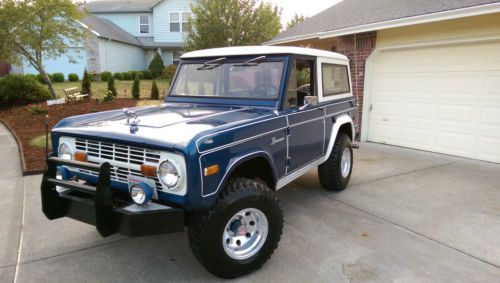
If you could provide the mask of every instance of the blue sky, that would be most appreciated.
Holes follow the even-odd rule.
[[[263,1],[276,4],[283,8],[282,15],[282,24],[284,25],[292,18],[295,13],[301,14],[308,17],[312,16],[328,8],[341,1],[342,0],[265,0]]]

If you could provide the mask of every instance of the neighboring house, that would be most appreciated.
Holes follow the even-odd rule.
[[[3,75],[9,74],[11,68],[10,64],[9,64],[1,59],[0,60],[0,77],[5,76]]]
[[[292,45],[313,47],[343,53],[351,59],[352,87],[359,101],[361,140],[377,142],[495,162],[500,162],[500,1],[474,0],[442,0],[426,1],[404,0],[346,0],[306,20],[292,29],[285,31],[265,44],[270,45]]]
[[[165,65],[177,63],[182,52],[186,35],[188,20],[191,14],[190,10],[191,0],[99,0],[86,3],[86,7],[91,14],[82,21],[82,25],[90,31],[90,38],[80,46],[71,46],[66,54],[56,59],[46,59],[44,65],[48,73],[60,72],[65,74],[76,73],[82,75],[85,68],[89,71],[98,73],[106,71],[117,72],[146,69],[154,56],[155,52],[159,52],[164,61]],[[28,73],[37,73],[37,71],[26,62],[21,68],[17,67],[15,72]]]

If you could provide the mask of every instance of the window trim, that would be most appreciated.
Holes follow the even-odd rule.
[[[191,18],[192,14],[190,11],[171,11],[170,13],[169,11],[169,32],[176,33],[187,33],[187,31],[183,31],[183,27],[186,25],[188,25],[188,21],[184,21],[183,13],[189,13]],[[171,24],[174,23],[178,23],[179,25],[179,31],[172,31],[171,28]],[[174,14],[178,14],[179,16],[178,21],[174,22],[172,20],[171,15]]]
[[[141,14],[138,16],[139,28],[139,35],[146,35],[151,34],[151,22],[150,15],[146,14]],[[143,33],[141,32],[141,28],[142,26],[146,26],[146,24],[142,24],[141,21],[141,17],[145,17],[143,16],[147,17],[148,21],[147,26],[148,27],[148,31],[147,33]]]
[[[350,70],[349,65],[349,61],[345,60],[328,58],[322,57],[318,57],[316,66],[317,76],[317,83],[318,99],[319,103],[336,100],[353,96],[352,89],[352,84]],[[323,74],[322,67],[323,69],[323,64],[334,65],[346,67],[347,71],[349,91],[347,92],[343,92],[335,94],[324,96],[323,88],[324,90]]]

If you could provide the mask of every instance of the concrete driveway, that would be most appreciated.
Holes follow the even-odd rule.
[[[238,280],[244,282],[300,282],[309,281],[348,282],[498,282],[500,275],[500,165],[376,144],[364,143],[355,153],[355,165],[350,187],[342,193],[330,193],[321,189],[314,170],[279,192],[286,219],[284,233],[278,249],[270,260],[261,270]],[[0,282],[26,282],[138,282],[183,281],[205,282],[218,280],[202,268],[190,253],[186,233],[130,239],[117,235],[102,240],[93,227],[68,219],[47,221],[41,212],[39,190],[41,176],[32,176],[21,179],[18,172],[8,173],[19,167],[16,155],[10,154],[8,165],[0,164],[0,182],[2,189],[0,224]],[[5,147],[1,136],[0,154],[4,156],[9,151],[15,151],[10,139]],[[24,228],[21,232],[23,191],[25,191]],[[20,238],[22,242],[19,257],[18,252]]]

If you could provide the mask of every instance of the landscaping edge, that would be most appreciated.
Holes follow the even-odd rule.
[[[22,171],[23,176],[27,176],[41,174],[45,171],[43,170],[27,170],[26,164],[24,156],[24,152],[21,141],[15,132],[7,122],[2,118],[0,118],[0,122],[4,125],[14,138],[17,144],[18,149],[18,153],[20,156]]]

